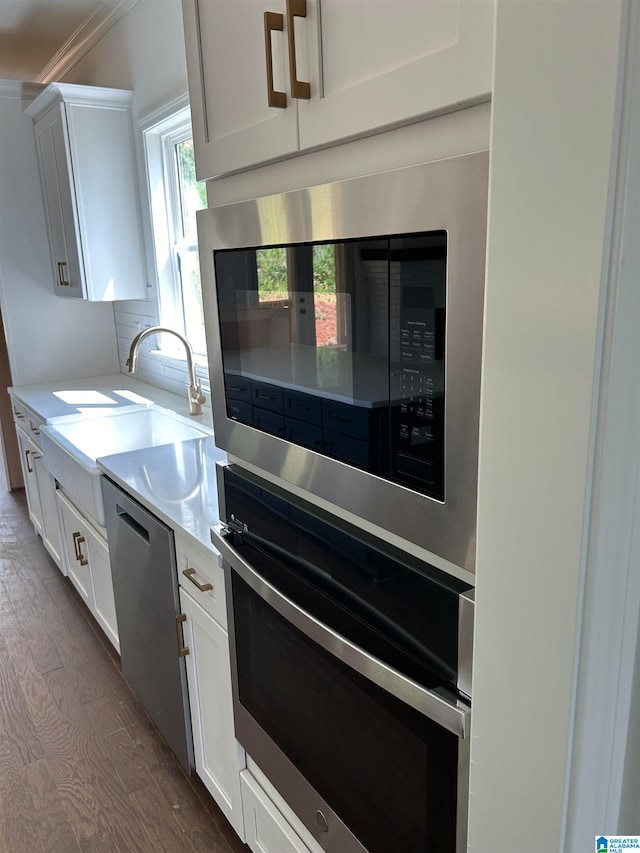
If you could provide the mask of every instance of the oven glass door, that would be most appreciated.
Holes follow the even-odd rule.
[[[234,571],[232,575],[237,700],[240,706],[295,767],[369,853],[456,851],[456,842],[459,750],[461,739],[364,677],[295,627]],[[256,742],[250,735],[244,745],[277,788],[282,782],[253,747]],[[312,832],[315,812],[312,802],[309,809]],[[315,833],[322,845],[322,833]]]
[[[406,486],[440,501],[444,500],[445,334],[447,234],[443,230],[415,235],[216,251],[215,266],[227,417]]]

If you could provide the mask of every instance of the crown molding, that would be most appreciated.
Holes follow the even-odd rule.
[[[45,87],[39,96],[35,99],[25,108],[24,112],[36,121],[54,105],[60,102],[105,107],[126,109],[130,107],[133,96],[133,91],[72,84],[54,83]]]
[[[41,84],[25,82],[14,80],[0,79],[0,98],[20,99],[24,102],[29,102],[35,99],[42,91],[44,87]]]
[[[41,71],[37,77],[37,81],[41,83],[48,83],[58,81],[80,61],[89,51],[108,31],[119,20],[136,4],[137,0],[119,0],[115,3],[102,1],[97,9],[80,25]]]

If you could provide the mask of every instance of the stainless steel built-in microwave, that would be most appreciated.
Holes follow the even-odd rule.
[[[482,152],[211,209],[198,213],[200,257],[216,442],[235,460],[302,491],[311,498],[346,511],[378,531],[399,537],[409,550],[423,549],[466,569],[474,571],[479,411],[488,174],[488,152]]]

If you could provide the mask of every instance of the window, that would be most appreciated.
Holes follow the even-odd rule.
[[[185,335],[191,344],[198,361],[206,363],[206,348],[198,256],[196,221],[196,211],[206,206],[205,183],[196,182],[193,145],[189,108],[185,107],[148,126],[144,131],[153,237],[158,284],[159,322]],[[174,336],[162,336],[161,353],[184,360],[184,350]]]

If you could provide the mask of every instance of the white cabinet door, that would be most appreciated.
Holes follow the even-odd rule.
[[[451,111],[465,105],[488,100],[491,92],[494,0],[308,0],[308,8],[317,10],[304,24],[310,55],[310,67],[321,66],[320,90],[308,101],[298,100],[300,143],[301,150],[407,123],[428,115]],[[320,29],[319,34],[309,27],[315,16]],[[320,64],[312,52],[320,50]]]
[[[86,541],[79,550],[85,553],[89,561],[93,593],[93,600],[92,613],[118,652],[120,651],[118,630],[109,552],[107,542],[87,525],[84,525],[83,530]]]
[[[235,738],[233,714],[228,633],[198,605],[184,589],[180,589],[181,610],[187,617],[183,625],[184,644],[189,650],[186,660],[196,768],[198,774],[239,836],[244,840],[244,828],[240,782],[240,772],[245,766],[244,751]]]
[[[59,489],[56,493],[61,526],[62,546],[68,575],[89,609],[118,652],[120,651],[110,560],[107,541],[102,537],[64,494]]]
[[[265,11],[285,16],[285,0],[182,0],[197,177],[202,180],[286,156],[299,150],[296,107],[289,94],[288,48],[286,31],[274,31],[270,36],[274,89],[285,93],[285,108],[269,107],[267,92],[267,56],[265,46]]]
[[[183,8],[197,175],[203,180],[407,123],[489,99],[492,75],[494,0],[305,0],[183,0]],[[269,106],[267,95],[268,68],[272,69],[273,83],[283,106]],[[265,34],[265,12],[272,14],[271,22],[283,28]],[[299,92],[294,80],[308,85],[308,93]]]
[[[20,453],[20,458],[30,519],[38,534],[42,535],[43,528],[42,517],[42,512],[35,465],[37,459],[41,458],[41,454],[38,448],[22,430],[17,427],[16,431]]]
[[[55,480],[45,466],[41,455],[36,454],[33,458],[40,502],[42,526],[41,534],[44,545],[58,567],[62,567],[60,534],[56,498],[56,487]]]
[[[68,576],[84,601],[91,611],[93,605],[93,593],[91,581],[90,567],[86,547],[86,539],[83,520],[74,507],[59,490],[57,496],[62,529],[62,546],[65,550]]]
[[[28,409],[16,398],[12,398],[12,407],[18,442],[20,458],[30,518],[37,532],[41,537],[46,548],[58,567],[64,571],[61,553],[59,523],[55,496],[56,490],[55,480],[45,467],[40,444],[40,419]]]
[[[51,259],[53,267],[52,274],[55,292],[60,295],[82,297],[83,293],[77,235],[75,229],[74,205],[71,192],[72,181],[69,169],[65,130],[63,126],[64,117],[58,107],[51,110],[34,125],[34,130],[44,201]]]

